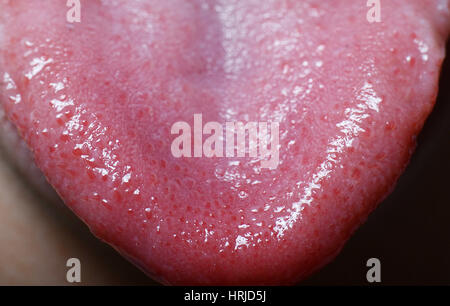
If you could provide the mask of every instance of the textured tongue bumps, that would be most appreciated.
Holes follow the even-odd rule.
[[[81,23],[66,23],[67,8],[62,1],[3,1],[0,8],[0,59],[2,103],[9,117],[34,153],[36,162],[66,203],[96,234],[161,282],[175,284],[278,284],[298,281],[333,258],[351,234],[390,190],[406,164],[415,144],[414,139],[433,106],[448,27],[448,6],[446,1],[390,1],[382,3],[380,23],[369,23],[366,16],[369,8],[357,1],[332,1],[225,1],[84,1],[81,11]],[[279,122],[279,163],[276,169],[262,168],[259,157],[175,158],[171,150],[173,124],[182,120],[193,126],[194,114],[201,114],[204,122]]]

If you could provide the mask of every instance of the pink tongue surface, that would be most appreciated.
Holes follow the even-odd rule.
[[[2,1],[0,5],[0,46],[1,98],[6,112],[34,153],[38,165],[69,207],[86,222],[96,236],[110,244],[156,279],[169,284],[282,284],[297,282],[332,259],[352,233],[391,189],[404,168],[415,145],[415,138],[433,106],[449,17],[447,1],[383,1],[381,23],[369,23],[366,18],[368,7],[360,1],[268,1],[133,1],[83,1],[81,23],[67,24],[64,1]],[[262,168],[258,158],[174,158],[171,152],[171,125],[180,120],[193,124],[194,113],[201,113],[204,121],[280,122],[279,164],[275,170]]]

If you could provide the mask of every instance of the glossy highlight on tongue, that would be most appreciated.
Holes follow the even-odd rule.
[[[367,7],[356,2],[336,1],[331,5],[322,1],[183,1],[83,1],[81,24],[68,24],[65,19],[67,8],[62,1],[2,1],[0,5],[0,52],[1,104],[33,152],[37,164],[68,206],[87,224],[96,236],[107,242],[157,280],[169,284],[290,284],[301,280],[333,258],[353,232],[391,189],[407,163],[415,144],[415,138],[432,108],[449,25],[448,3],[444,1],[391,1],[384,3],[381,23],[369,23],[366,19]],[[261,168],[258,158],[175,158],[171,153],[171,125],[178,121],[191,122],[194,114],[202,114],[204,121],[279,122],[280,139],[279,164],[275,170]]]

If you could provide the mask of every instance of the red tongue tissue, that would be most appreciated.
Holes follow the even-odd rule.
[[[181,0],[161,1],[82,1],[80,23],[67,23],[65,1],[1,0],[0,5],[0,56],[1,100],[7,114],[34,153],[36,162],[65,202],[91,229],[96,236],[110,244],[155,279],[168,284],[292,284],[304,278],[334,258],[348,238],[392,188],[407,163],[415,145],[415,139],[433,106],[449,23],[448,1],[381,1],[381,22],[368,22],[366,1],[232,1]],[[203,123],[250,122],[279,124],[278,162],[274,168],[262,167],[262,157],[193,157],[175,157],[170,148],[177,135],[171,133],[174,123],[187,122],[194,138],[194,114],[201,114]]]

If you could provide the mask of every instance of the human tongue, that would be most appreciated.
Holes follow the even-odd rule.
[[[301,280],[333,258],[353,232],[390,190],[406,165],[415,144],[415,138],[432,108],[448,30],[448,1],[388,1],[381,4],[381,22],[368,22],[366,6],[357,1],[210,1],[83,1],[80,23],[67,23],[65,1],[2,1],[0,5],[0,43],[1,99],[7,114],[33,152],[37,164],[68,206],[85,222],[96,236],[107,242],[157,280],[169,284],[289,284]],[[203,122],[263,122],[279,124],[279,160],[274,169],[262,166],[260,157],[175,157],[172,151],[172,125],[182,121],[194,126],[194,114],[201,114]]]

